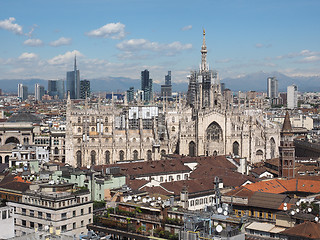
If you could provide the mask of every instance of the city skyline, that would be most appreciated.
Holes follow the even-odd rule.
[[[320,3],[316,1],[241,1],[225,2],[215,1],[185,2],[151,1],[70,1],[66,3],[61,1],[47,2],[28,1],[28,4],[22,1],[9,1],[1,3],[0,35],[2,44],[0,48],[0,74],[2,79],[27,79],[32,78],[55,79],[65,79],[65,72],[71,70],[75,53],[83,79],[115,77],[125,77],[139,80],[140,71],[147,68],[155,83],[162,83],[164,75],[170,68],[173,74],[173,82],[187,82],[187,76],[191,70],[198,69],[201,62],[200,50],[202,28],[206,29],[209,68],[218,70],[220,78],[236,77],[260,71],[270,72],[277,71],[290,76],[310,76],[319,75],[317,65],[320,60],[319,33],[317,23],[320,18],[317,13]],[[70,19],[70,15],[76,3],[77,9]],[[41,11],[48,8],[52,11]]]

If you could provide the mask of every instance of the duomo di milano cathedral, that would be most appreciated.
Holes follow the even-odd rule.
[[[231,154],[247,158],[249,162],[253,162],[278,157],[278,147],[280,140],[280,128],[266,119],[263,110],[256,108],[252,109],[244,105],[235,106],[222,96],[220,83],[216,72],[209,69],[206,61],[207,51],[204,31],[201,52],[202,57],[200,70],[190,72],[187,99],[174,102],[170,106],[165,102],[159,105],[128,106],[126,103],[121,107],[113,104],[107,105],[100,103],[90,104],[86,101],[83,105],[73,105],[69,97],[67,105],[66,148],[66,162],[76,166],[88,166],[98,164],[106,164],[130,160],[160,160],[164,154],[177,154],[193,156],[206,156]]]

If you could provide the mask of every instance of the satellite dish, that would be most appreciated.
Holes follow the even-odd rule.
[[[300,204],[299,200],[296,204],[298,207]]]
[[[294,215],[295,213],[295,211],[293,209],[291,212],[291,215]]]
[[[90,165],[87,165],[87,169],[90,169]]]
[[[297,208],[296,211],[298,214],[300,210]]]
[[[155,203],[153,202],[150,203],[151,206],[155,206]]]
[[[228,205],[226,205],[225,208],[226,211],[228,211]]]
[[[216,230],[218,233],[222,232],[223,229],[221,225],[217,225]]]
[[[155,201],[155,197],[152,197],[152,200]]]
[[[132,200],[132,196],[128,196],[128,201],[131,201]]]
[[[287,203],[284,203],[284,206],[287,206]]]
[[[223,210],[220,206],[217,210],[219,214],[220,212],[220,215],[223,211]]]
[[[285,205],[283,209],[284,210],[286,211],[288,209]]]
[[[146,197],[145,199],[144,197],[142,200],[143,203],[146,203],[147,201]]]
[[[161,197],[159,195],[158,200],[161,200]]]
[[[136,198],[134,198],[134,201],[137,202],[139,200]]]
[[[45,231],[48,231],[49,230],[49,226],[47,225],[44,227]]]
[[[141,200],[141,196],[140,197],[139,195],[138,200]]]
[[[123,201],[126,202],[129,200],[124,198]]]
[[[311,212],[312,210],[313,209],[309,207],[308,210],[308,212]]]
[[[224,216],[227,216],[228,214],[227,210],[226,212],[225,210],[223,213]]]
[[[315,221],[319,222],[317,221],[319,221],[319,217],[315,217]]]

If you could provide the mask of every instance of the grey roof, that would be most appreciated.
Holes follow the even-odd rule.
[[[8,120],[8,122],[25,122],[40,123],[41,121],[41,119],[37,116],[28,112],[19,112],[19,113],[12,115]]]
[[[289,202],[289,200],[290,200],[288,196],[283,194],[278,194],[263,192],[255,192],[251,197],[248,202],[249,207],[250,206],[262,208],[273,209],[279,209],[280,205],[285,202]]]

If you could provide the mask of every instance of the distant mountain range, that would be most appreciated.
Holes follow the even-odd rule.
[[[258,91],[266,91],[267,87],[267,78],[273,76],[277,78],[279,83],[279,91],[286,91],[287,86],[294,84],[298,86],[298,90],[302,92],[320,92],[320,76],[302,77],[290,77],[278,72],[267,73],[263,72],[258,72],[235,78],[225,78],[220,81],[224,82],[226,87],[234,91],[247,91],[251,90]],[[133,86],[136,90],[140,88],[140,79],[134,79],[122,77],[107,77],[109,78],[90,79],[92,92],[112,92],[124,91]],[[17,93],[17,84],[22,83],[28,86],[30,95],[34,93],[34,86],[37,82],[42,85],[47,89],[47,80],[41,79],[28,79],[24,80],[14,79],[0,79],[0,88],[3,92],[10,93]],[[186,92],[188,88],[188,82],[182,82],[180,83],[173,83],[173,91]],[[161,84],[154,83],[154,91],[160,92]]]

